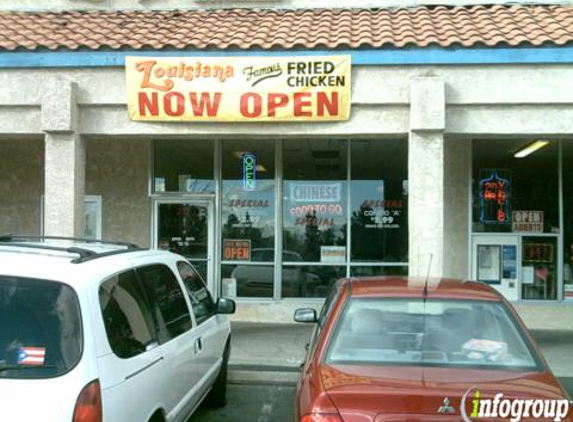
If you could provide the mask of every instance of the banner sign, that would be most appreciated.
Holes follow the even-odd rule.
[[[337,56],[279,57],[126,57],[126,83],[128,110],[131,119],[141,121],[217,121],[240,122],[277,121],[347,121],[350,115],[351,55]]]

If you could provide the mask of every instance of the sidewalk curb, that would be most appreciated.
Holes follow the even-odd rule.
[[[298,367],[286,366],[252,365],[236,365],[230,364],[228,382],[231,384],[267,385],[294,386],[296,385],[300,376],[300,372]]]

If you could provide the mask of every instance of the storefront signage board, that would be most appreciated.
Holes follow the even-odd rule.
[[[512,211],[512,231],[515,232],[542,233],[544,225],[544,216],[543,211]]]
[[[223,239],[223,260],[244,261],[250,261],[251,257],[251,241],[248,239],[243,240],[233,239]]]
[[[126,85],[128,110],[130,119],[140,121],[222,121],[231,122],[290,121],[344,121],[350,118],[351,90],[351,55],[338,56],[240,57],[126,57]]]

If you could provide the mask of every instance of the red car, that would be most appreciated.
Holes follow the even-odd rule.
[[[553,375],[536,344],[512,306],[490,286],[479,282],[442,279],[384,278],[341,279],[332,289],[319,316],[311,308],[299,309],[295,312],[295,321],[316,323],[311,339],[297,390],[296,405],[296,422],[340,422],[527,421],[573,421],[573,407],[566,392]]]

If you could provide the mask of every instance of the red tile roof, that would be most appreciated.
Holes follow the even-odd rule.
[[[214,10],[138,11],[42,12],[34,13],[0,12],[0,50],[79,49],[180,49],[281,49],[390,48],[438,46],[445,47],[563,45],[573,40],[573,6],[521,6],[424,7],[389,9],[342,9],[264,10],[242,9]]]

